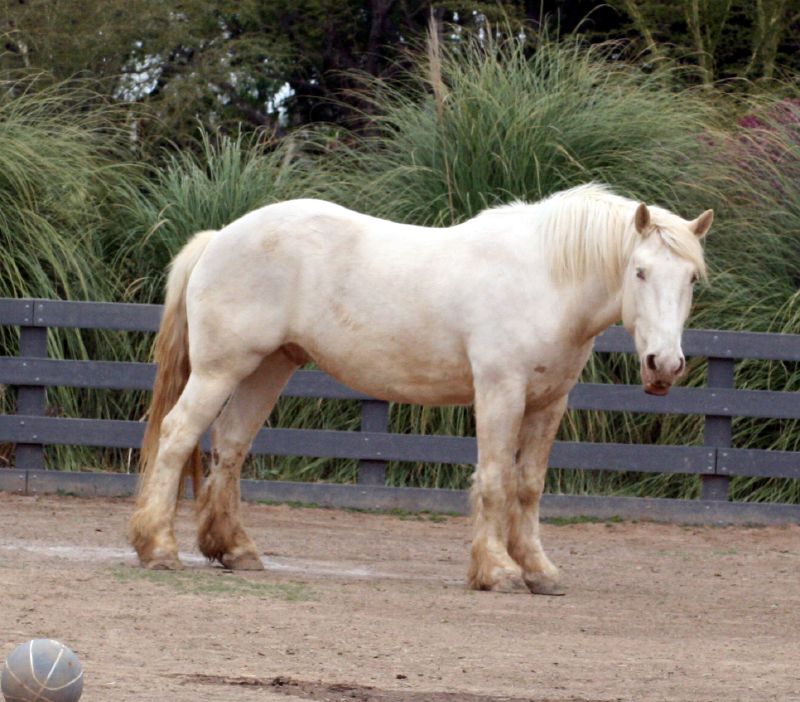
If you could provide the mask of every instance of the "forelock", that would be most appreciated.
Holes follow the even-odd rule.
[[[707,269],[704,257],[704,251],[699,238],[691,231],[683,219],[666,210],[653,206],[650,210],[655,231],[667,247],[677,255],[687,260],[694,265],[698,275],[702,279],[707,279]]]

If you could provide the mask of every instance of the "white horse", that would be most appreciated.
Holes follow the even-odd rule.
[[[198,233],[173,260],[156,351],[158,370],[142,454],[142,472],[130,536],[142,564],[150,568],[180,568],[173,524],[180,484],[202,434],[213,422],[210,473],[198,495],[198,539],[201,552],[231,569],[262,569],[258,550],[245,531],[239,515],[241,464],[292,372],[309,360],[351,388],[388,401],[434,405],[475,403],[478,459],[473,488],[474,533],[468,582],[475,589],[553,594],[562,592],[557,569],[544,553],[539,534],[539,505],[550,450],[570,391],[589,357],[595,336],[620,319],[635,339],[645,391],[663,396],[684,369],[681,333],[690,308],[694,281],[706,275],[701,240],[713,222],[711,209],[692,220],[615,195],[601,185],[591,184],[558,193],[536,204],[518,203],[491,209],[460,225],[437,229],[395,223],[360,214],[327,202],[305,199],[270,205],[249,213],[219,231]]]

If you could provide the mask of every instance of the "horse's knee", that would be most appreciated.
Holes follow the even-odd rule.
[[[541,499],[542,493],[542,489],[537,486],[533,487],[528,485],[522,485],[518,490],[518,501],[521,509],[524,511],[538,505]]]
[[[474,474],[471,496],[474,507],[488,513],[493,513],[502,508],[507,499],[506,490],[500,472],[497,468],[490,466],[484,469],[479,467]]]
[[[542,469],[537,466],[528,466],[522,465],[517,492],[519,502],[523,509],[536,507],[538,504],[544,491],[546,468]]]

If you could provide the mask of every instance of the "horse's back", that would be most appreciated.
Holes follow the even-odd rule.
[[[448,265],[448,260],[464,254],[440,231],[380,220],[325,201],[307,199],[282,202],[256,210],[224,228],[212,239],[190,280],[189,299],[194,335],[216,340],[210,352],[217,360],[234,351],[225,340],[232,339],[260,354],[287,343],[298,345],[321,367],[350,384],[376,394],[399,399],[418,395],[423,387],[442,386],[431,393],[446,402],[469,402],[471,390],[471,377],[459,321],[463,316],[465,293],[446,278],[463,265]]]
[[[519,350],[528,345],[533,321],[545,332],[539,307],[547,308],[546,283],[507,226],[495,227],[492,220],[439,229],[412,226],[377,219],[325,201],[307,199],[290,201],[260,208],[224,228],[211,240],[190,281],[195,335],[215,340],[210,352],[218,362],[234,351],[231,342],[256,353],[269,353],[287,342],[300,347],[322,368],[351,386],[381,398],[427,404],[467,403],[472,400],[474,359],[497,366],[523,362]]]

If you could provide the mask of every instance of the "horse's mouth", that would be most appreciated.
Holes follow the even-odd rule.
[[[660,381],[652,381],[654,382],[649,382],[644,385],[644,391],[648,394],[659,396],[666,396],[669,392],[671,385]]]

